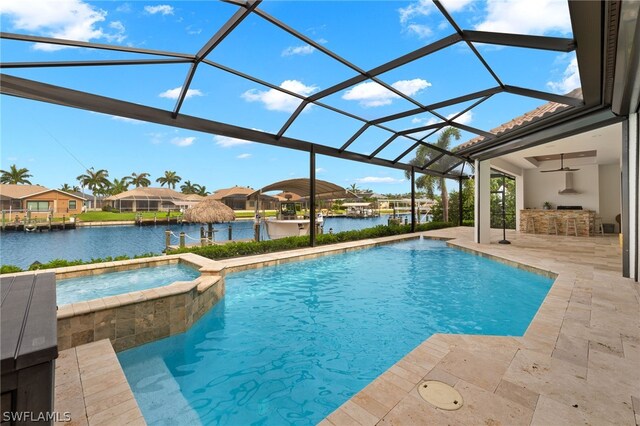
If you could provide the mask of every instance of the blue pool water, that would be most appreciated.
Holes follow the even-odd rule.
[[[120,294],[168,285],[176,281],[192,281],[201,274],[194,268],[180,264],[143,268],[127,271],[117,272],[59,280],[56,282],[57,306]]]
[[[117,355],[148,424],[182,425],[186,424],[265,425],[293,424],[310,425],[318,422],[431,335],[438,332],[451,333],[522,335],[551,286],[551,279],[453,249],[438,241],[415,240],[396,244],[226,275],[226,297],[205,315],[187,332],[122,352]]]
[[[123,255],[133,256],[145,253],[161,253],[165,247],[165,226],[146,226],[142,227],[128,226],[87,227],[70,230],[38,233],[12,232],[3,233],[0,248],[0,263],[14,265],[25,268],[37,261],[44,263],[56,258],[71,260],[79,259],[86,260]],[[336,232],[366,228],[387,223],[388,214],[377,218],[358,219],[344,218],[326,218],[324,226],[326,233],[331,228]],[[254,238],[253,220],[232,222],[234,240]],[[191,237],[198,238],[201,225],[170,225],[169,227],[176,235],[183,231]],[[228,223],[214,225],[218,231],[215,236],[216,241],[228,240]],[[172,237],[172,244],[178,244],[178,238]],[[187,243],[195,242],[187,237]]]

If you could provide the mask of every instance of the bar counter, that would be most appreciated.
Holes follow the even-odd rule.
[[[576,218],[577,230],[578,236],[586,237],[590,235],[593,225],[596,213],[594,210],[576,210],[534,209],[524,209],[520,211],[520,231],[524,233],[527,228],[527,219],[533,218],[536,234],[545,234],[549,233],[548,225],[549,225],[548,219],[555,218],[559,235],[565,235],[566,229],[567,219],[571,217]],[[574,235],[572,227],[570,227],[569,235]],[[526,233],[533,233],[532,229],[528,229]],[[550,234],[555,234],[552,227]]]

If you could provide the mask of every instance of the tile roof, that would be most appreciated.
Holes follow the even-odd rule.
[[[208,197],[216,200],[220,200],[226,197],[236,195],[248,195],[254,192],[254,189],[248,187],[234,186],[235,187],[220,189],[216,191]]]
[[[171,189],[167,188],[139,187],[122,193],[104,198],[108,201],[113,201],[123,199],[172,199],[185,200],[186,195]]]
[[[67,192],[56,189],[52,189],[39,185],[6,184],[0,184],[0,194],[2,198],[21,199],[45,192],[53,191],[65,194],[73,198],[84,199],[84,198],[71,192]]]
[[[549,102],[540,106],[535,109],[513,119],[489,131],[497,136],[503,133],[525,126],[542,119],[570,108],[571,106],[555,102]],[[483,136],[478,136],[451,149],[454,151],[465,149],[482,142],[487,139]],[[582,97],[582,91],[580,87],[564,95],[569,97],[580,98]]]

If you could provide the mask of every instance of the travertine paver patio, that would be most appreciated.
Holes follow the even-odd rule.
[[[449,335],[437,334],[428,339],[325,419],[323,425],[366,425],[465,424],[502,425],[620,424],[632,425],[640,422],[640,293],[638,284],[621,277],[620,252],[617,236],[583,238],[533,235],[509,232],[510,245],[497,245],[501,235],[494,231],[491,245],[473,244],[473,229],[454,228],[424,233],[425,235],[454,238],[450,243],[464,249],[477,251],[559,274],[554,284],[524,337]],[[462,395],[465,405],[457,411],[441,411],[420,398],[416,388],[424,379],[439,380],[454,386]]]
[[[576,238],[508,233],[513,245],[478,245],[472,242],[472,228],[451,228],[423,233],[429,237],[450,239],[451,245],[558,275],[555,282],[524,337],[437,335],[431,337],[323,421],[323,425],[416,424],[483,424],[487,425],[538,424],[634,424],[640,421],[640,286],[620,276],[620,251],[617,237]],[[72,424],[144,424],[141,414],[108,339],[61,352],[56,369],[56,411],[72,413]],[[214,262],[210,262],[210,273],[259,267],[350,250],[411,237],[405,235]],[[450,384],[460,391],[465,401],[461,410],[450,412],[435,409],[419,397],[415,386],[425,379],[439,380]],[[494,241],[501,237],[496,231]]]
[[[510,232],[511,245],[497,245],[501,235],[496,231],[491,245],[473,244],[473,229],[453,228],[424,233],[429,236],[454,238],[452,245],[559,274],[537,314],[523,337],[479,336],[437,334],[428,339],[324,420],[321,425],[415,425],[419,424],[546,425],[582,424],[601,425],[640,425],[640,292],[638,284],[621,277],[620,252],[617,236],[584,238],[532,235]],[[416,388],[424,379],[439,380],[454,386],[464,398],[464,406],[456,411],[439,410],[420,398]]]
[[[56,361],[54,410],[59,413],[70,413],[70,422],[59,422],[55,425],[77,426],[88,425],[146,425],[143,417],[109,340],[105,339],[97,342],[87,344],[61,351]]]

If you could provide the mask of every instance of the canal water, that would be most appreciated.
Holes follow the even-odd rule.
[[[199,237],[201,225],[182,225],[137,226],[80,227],[74,230],[43,232],[4,232],[0,244],[0,263],[6,265],[15,265],[25,269],[35,261],[43,263],[56,259],[77,260],[75,259],[89,260],[93,258],[115,257],[121,255],[133,256],[148,253],[161,253],[165,246],[165,230],[170,229],[176,236],[183,230],[190,238],[186,238],[186,243],[194,243]],[[387,223],[389,215],[383,215],[377,218],[356,219],[352,218],[324,218],[324,232],[328,233],[330,228],[335,232],[368,228]],[[233,240],[251,239],[254,235],[252,220],[231,222]],[[215,241],[228,240],[228,223],[215,225]],[[172,244],[178,244],[178,238],[172,235]],[[261,235],[266,235],[263,229]]]

